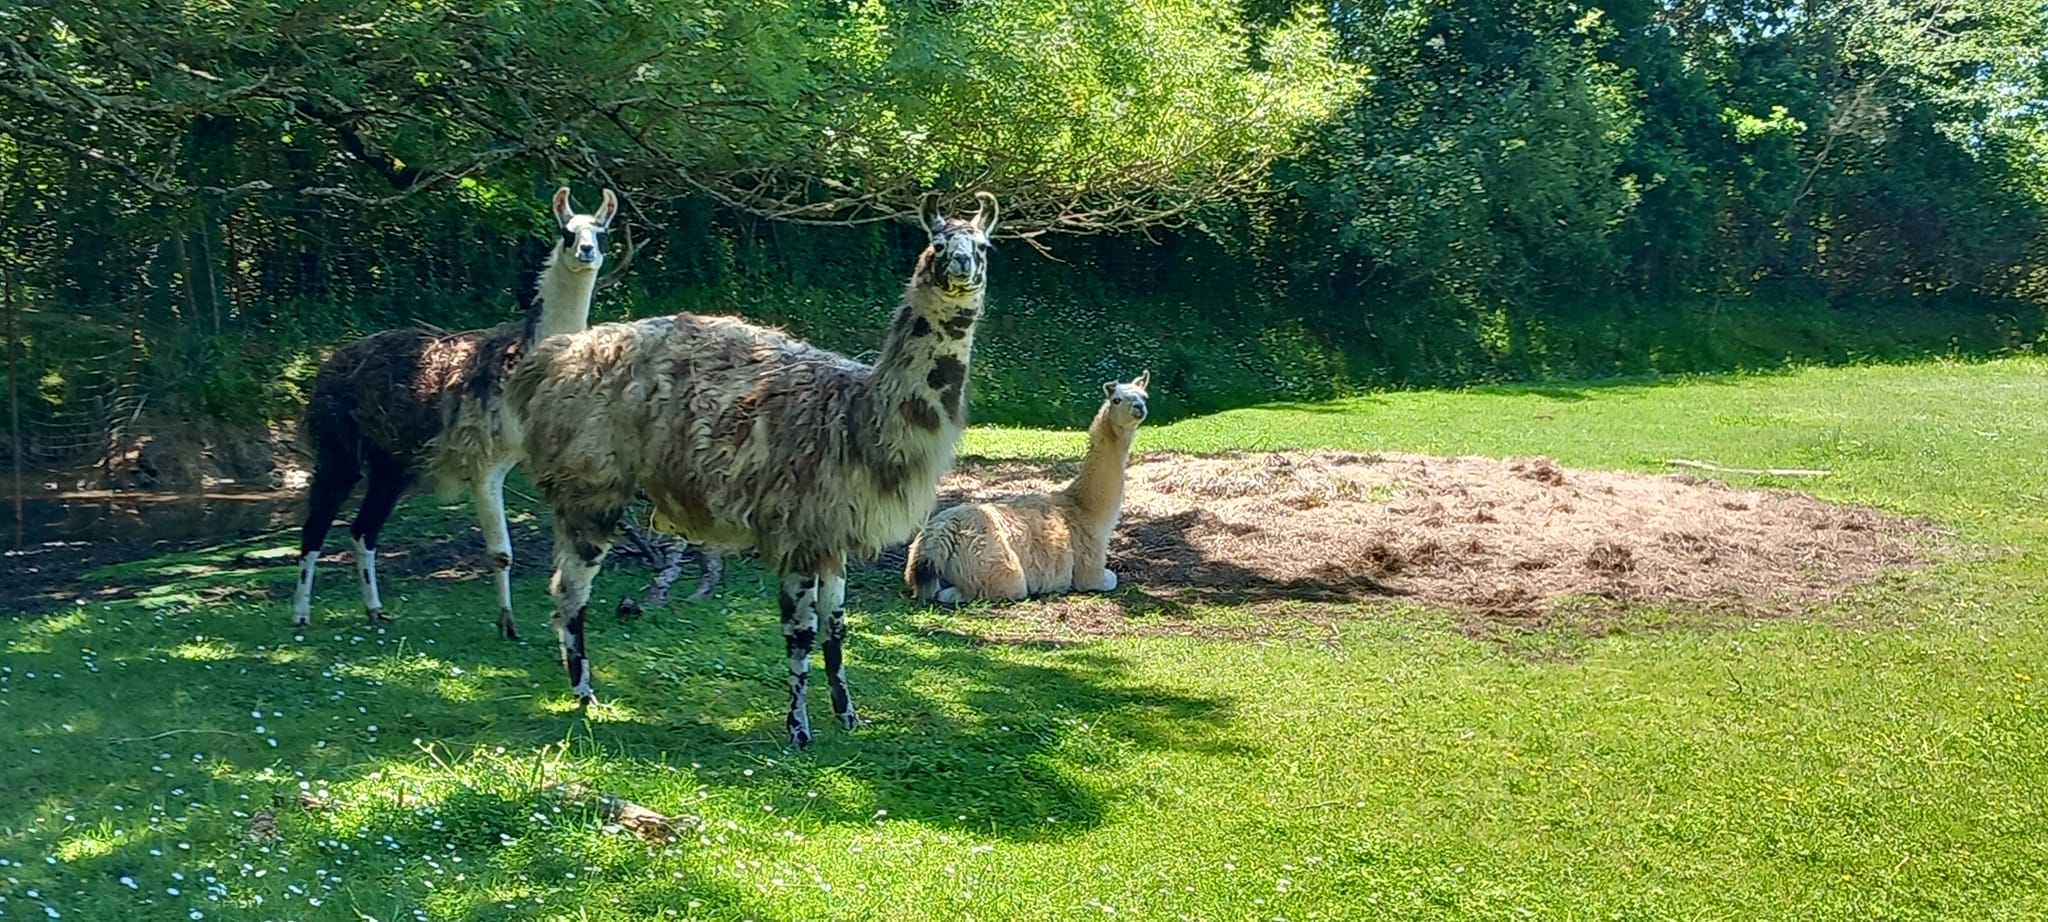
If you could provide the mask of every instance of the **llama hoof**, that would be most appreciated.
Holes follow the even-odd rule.
[[[521,639],[509,610],[503,610],[499,615],[498,628],[501,639],[512,641],[517,641]]]
[[[367,610],[367,621],[371,624],[387,623],[396,620],[380,608]]]
[[[585,710],[598,704],[593,692],[586,690],[575,692],[578,710]]]
[[[1117,587],[1119,583],[1117,575],[1112,571],[1106,569],[1102,572],[1101,581],[1101,585],[1098,591],[1106,593],[1114,591]]]
[[[790,746],[797,749],[808,748],[812,740],[811,734],[806,730],[799,728],[791,728],[790,733]]]
[[[862,722],[855,712],[849,711],[845,713],[837,715],[844,729],[850,731],[861,725]]]
[[[965,595],[959,588],[948,586],[939,590],[933,599],[939,604],[949,606],[962,604],[967,600]]]
[[[617,603],[616,620],[623,623],[638,619],[643,613],[643,609],[638,601],[630,597],[624,597]]]

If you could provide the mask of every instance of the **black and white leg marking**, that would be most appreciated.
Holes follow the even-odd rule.
[[[826,613],[822,651],[834,713],[844,728],[852,730],[859,722],[847,689],[843,652],[843,643],[847,633],[846,616],[844,605],[846,583],[843,572],[824,576],[820,593],[820,609]]]
[[[352,537],[352,548],[356,572],[368,621],[375,623],[389,620],[381,601],[376,572],[376,549],[360,537]]]
[[[293,625],[297,628],[307,627],[310,623],[310,600],[317,564],[320,554],[318,550],[302,552],[300,571],[293,604]]]
[[[789,705],[786,722],[791,744],[800,748],[808,746],[812,738],[805,700],[808,684],[809,658],[817,635],[820,579],[812,574],[787,573],[782,576],[779,600],[782,630],[785,637],[789,690]]]
[[[596,551],[586,556],[558,540],[557,566],[552,588],[556,603],[552,619],[560,646],[563,665],[580,706],[595,703],[585,643],[585,625],[592,582],[599,569],[603,551]]]

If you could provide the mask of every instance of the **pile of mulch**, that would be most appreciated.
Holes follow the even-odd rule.
[[[1662,606],[1685,610],[1780,615],[1808,610],[1891,569],[1922,565],[1937,531],[1930,523],[1775,489],[1739,489],[1711,479],[1565,469],[1544,458],[1509,460],[1334,452],[1232,453],[1208,456],[1157,453],[1135,458],[1128,471],[1124,514],[1110,551],[1110,566],[1143,604],[1390,601],[1467,611],[1496,621],[1538,621],[1563,605]],[[1057,488],[1075,472],[1074,463],[968,462],[942,483],[941,505]],[[1085,624],[1130,609],[1133,601],[1071,596],[1053,616]]]

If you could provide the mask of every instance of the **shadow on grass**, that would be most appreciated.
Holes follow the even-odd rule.
[[[51,853],[46,891],[99,894],[124,915],[133,889],[115,882],[154,875],[167,861],[225,876],[254,852],[247,824],[276,794],[295,796],[301,779],[389,791],[390,807],[347,822],[275,807],[276,850],[302,858],[356,856],[378,840],[445,849],[448,810],[495,819],[471,866],[535,874],[584,860],[492,848],[498,831],[541,837],[537,785],[492,793],[460,786],[439,796],[410,794],[398,778],[419,774],[447,778],[423,753],[541,753],[572,739],[580,752],[560,770],[666,811],[699,807],[677,797],[699,789],[711,808],[757,810],[831,827],[903,821],[1007,840],[1060,840],[1100,825],[1120,794],[1108,776],[1148,751],[1231,751],[1229,701],[1189,695],[1135,678],[1119,656],[1092,649],[1045,650],[984,644],[959,633],[911,631],[884,597],[864,582],[852,598],[848,675],[866,725],[847,733],[831,719],[821,672],[811,694],[816,744],[806,752],[787,751],[782,728],[782,638],[752,562],[735,562],[725,586],[710,602],[672,605],[630,625],[593,621],[590,642],[602,702],[586,715],[574,709],[543,618],[545,596],[538,575],[517,584],[522,620],[536,640],[518,645],[495,640],[485,581],[415,576],[387,581],[386,603],[400,619],[380,631],[358,621],[345,567],[327,569],[314,626],[303,642],[288,627],[289,565],[245,570],[171,567],[180,574],[133,597],[0,622],[0,708],[10,717],[0,851],[16,857]],[[682,874],[697,898],[762,918],[750,895]],[[607,572],[594,609],[645,584],[644,571]],[[632,860],[577,871],[586,889],[609,876],[631,877]],[[361,871],[405,881],[427,873],[416,863]],[[356,853],[323,842],[358,842]]]

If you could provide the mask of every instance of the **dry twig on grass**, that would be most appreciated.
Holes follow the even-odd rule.
[[[704,826],[703,818],[689,814],[667,815],[611,794],[595,790],[576,782],[564,782],[551,787],[566,803],[595,806],[605,823],[629,830],[645,841],[652,843],[667,843],[679,840],[683,835],[696,832]]]
[[[1718,473],[1724,473],[1759,476],[1806,477],[1822,477],[1831,475],[1833,471],[1816,469],[1764,468],[1760,469],[1752,468],[1727,467],[1707,462],[1688,459],[1667,459],[1664,463],[1671,466],[1702,470]]]

